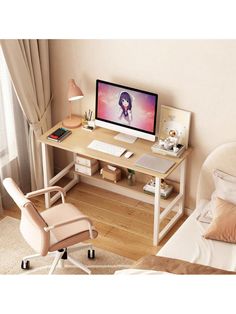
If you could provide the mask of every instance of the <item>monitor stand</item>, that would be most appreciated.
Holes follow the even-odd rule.
[[[132,144],[133,143],[136,141],[137,137],[129,135],[123,133],[119,133],[115,136],[114,137],[115,139],[121,141]]]

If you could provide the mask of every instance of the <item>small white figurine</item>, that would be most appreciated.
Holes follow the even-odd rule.
[[[159,140],[159,145],[165,149],[168,150],[172,150],[172,149],[176,152],[178,151],[177,144],[178,144],[178,140],[177,131],[175,130],[170,130],[169,132],[169,136],[164,140]]]

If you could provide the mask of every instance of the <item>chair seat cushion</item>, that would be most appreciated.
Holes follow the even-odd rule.
[[[71,223],[54,229],[50,231],[50,246],[49,251],[54,251],[59,249],[68,247],[77,243],[90,239],[89,228],[88,222],[84,220],[85,221],[80,221]],[[65,204],[60,204],[50,208],[40,213],[48,226],[55,225],[55,224],[81,217],[87,217],[83,213],[79,211],[79,209],[72,204],[68,203],[63,203]],[[98,233],[93,227],[93,237],[96,238]]]

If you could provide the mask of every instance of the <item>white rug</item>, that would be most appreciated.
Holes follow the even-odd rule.
[[[20,266],[22,258],[28,255],[36,254],[35,253],[24,240],[19,230],[19,220],[10,217],[6,217],[0,221],[0,274],[47,274],[53,260],[53,256],[41,257],[31,260],[30,263],[31,268],[28,270],[22,270]],[[89,267],[93,274],[113,274],[116,270],[127,269],[133,262],[132,260],[98,248],[94,248],[96,252],[96,257],[93,261],[87,258],[87,250],[82,250],[73,253],[73,257]],[[73,274],[85,274],[83,271],[66,261],[63,268],[59,267],[55,270],[54,274],[62,274],[66,275]]]

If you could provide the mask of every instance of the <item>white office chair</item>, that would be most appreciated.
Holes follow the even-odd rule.
[[[49,274],[53,273],[59,261],[67,259],[73,264],[89,274],[92,272],[87,267],[80,262],[72,258],[69,253],[82,248],[88,248],[88,258],[95,258],[95,253],[91,244],[83,245],[79,247],[68,248],[71,246],[89,239],[93,239],[97,237],[98,234],[93,225],[91,220],[80,212],[75,206],[69,203],[65,203],[64,195],[65,195],[64,189],[58,186],[50,187],[29,193],[25,195],[22,192],[16,184],[10,177],[3,180],[4,187],[21,210],[20,230],[25,240],[38,254],[24,257],[21,264],[21,269],[29,269],[30,265],[29,260],[34,258],[51,254],[55,254],[55,257],[50,269]],[[52,207],[42,212],[38,212],[34,204],[28,198],[54,191],[59,191],[61,194],[62,202],[63,203]]]

